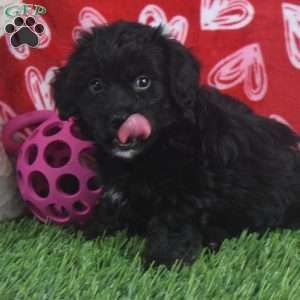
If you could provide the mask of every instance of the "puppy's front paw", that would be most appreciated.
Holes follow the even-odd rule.
[[[216,227],[208,227],[205,229],[204,238],[204,243],[210,250],[214,251],[218,251],[220,247],[225,239],[230,237],[229,235],[224,229]]]
[[[195,261],[202,249],[202,235],[199,229],[190,224],[169,224],[156,218],[150,222],[148,229],[148,236],[146,242],[144,256],[146,266],[153,263],[157,265],[163,264],[170,268],[176,260],[189,264]]]
[[[127,200],[123,197],[123,193],[111,188],[104,192],[101,198],[99,205],[94,209],[94,213],[90,220],[88,221],[82,229],[85,237],[88,239],[93,239],[104,234],[112,234],[117,231],[125,228],[125,224],[122,223],[120,216],[122,212],[122,208],[127,204]]]
[[[104,192],[101,200],[100,205],[102,209],[106,216],[110,216],[118,214],[119,210],[127,204],[127,200],[124,196],[123,192],[120,191],[113,187]]]

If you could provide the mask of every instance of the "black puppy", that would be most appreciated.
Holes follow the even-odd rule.
[[[62,118],[74,117],[86,135],[95,140],[98,149],[97,158],[99,165],[99,172],[104,181],[105,192],[92,220],[86,228],[90,235],[127,229],[129,233],[144,235],[146,239],[145,257],[147,261],[170,265],[177,259],[192,263],[203,246],[217,248],[224,239],[239,235],[244,230],[262,232],[269,228],[298,228],[300,224],[300,154],[298,150],[299,137],[287,127],[273,120],[256,115],[250,108],[234,99],[199,84],[199,64],[189,51],[176,41],[163,35],[159,29],[131,22],[117,22],[110,25],[96,28],[82,37],[66,65],[61,68],[54,85],[55,100]]]

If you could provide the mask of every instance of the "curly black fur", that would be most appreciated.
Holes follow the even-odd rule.
[[[82,37],[66,65],[61,68],[54,85],[54,95],[61,117],[66,118],[74,116],[85,133],[97,142],[99,170],[104,180],[105,192],[93,218],[85,228],[91,237],[104,231],[112,233],[120,229],[127,229],[129,233],[142,235],[146,237],[145,260],[170,265],[177,259],[192,263],[203,246],[217,248],[224,239],[239,235],[244,230],[262,232],[270,228],[298,228],[300,224],[300,154],[297,149],[299,137],[288,127],[268,118],[257,115],[246,105],[213,89],[199,85],[199,64],[188,49],[163,35],[160,30],[136,23],[119,21],[110,25],[96,28]],[[152,133],[149,139],[140,144],[136,155],[125,160],[112,154],[113,140],[122,122],[132,113],[139,113],[147,117],[152,127]],[[147,74],[152,80],[152,86],[146,91],[138,93],[132,89],[133,79],[142,74]],[[101,80],[102,90],[98,93],[92,93],[89,87],[94,78]]]

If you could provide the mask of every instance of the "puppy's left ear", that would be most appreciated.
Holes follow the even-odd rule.
[[[197,100],[197,96],[199,87],[199,80],[200,66],[198,62],[192,54],[190,50],[185,47],[175,40],[168,40],[169,64],[169,77],[170,91],[176,105],[186,117],[193,117],[195,110],[195,104]]]
[[[55,103],[59,113],[60,118],[64,120],[69,119],[67,118],[76,116],[77,112],[77,106],[74,100],[76,97],[76,93],[74,96],[73,93],[74,91],[68,87],[69,77],[69,71],[67,65],[59,69],[56,73],[55,78],[52,83],[52,89]]]

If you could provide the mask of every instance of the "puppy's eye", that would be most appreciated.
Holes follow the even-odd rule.
[[[93,94],[97,94],[101,92],[104,88],[104,83],[100,80],[102,79],[94,79],[90,81],[89,85],[89,89]]]
[[[137,91],[141,91],[145,90],[149,88],[151,84],[151,81],[149,77],[144,75],[140,75],[142,76],[137,77],[134,82],[134,89]]]

